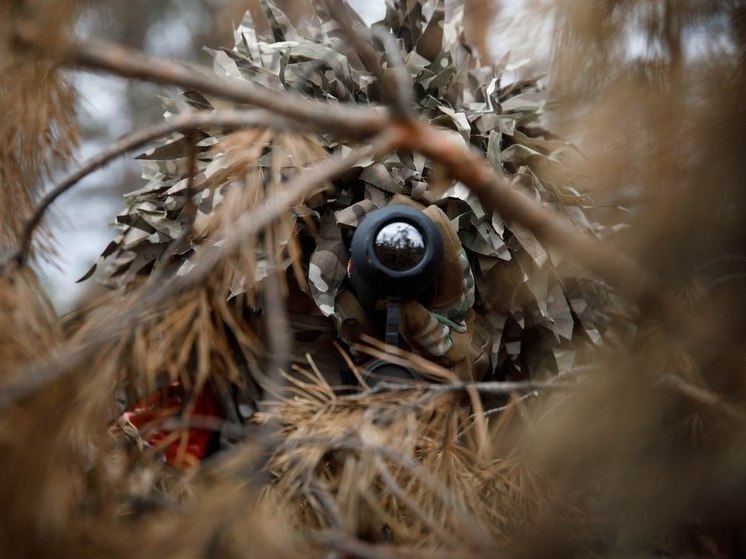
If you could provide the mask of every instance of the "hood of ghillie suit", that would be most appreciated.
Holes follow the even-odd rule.
[[[379,161],[366,161],[343,179],[309,197],[271,230],[272,245],[252,242],[214,274],[226,300],[240,300],[253,310],[261,303],[253,296],[255,285],[275,270],[292,268],[299,285],[309,294],[322,314],[340,319],[334,300],[345,282],[348,253],[344,238],[366,213],[386,204],[393,195],[402,194],[425,204],[436,203],[451,220],[468,255],[476,281],[476,311],[492,334],[492,367],[500,378],[523,378],[546,372],[564,373],[572,368],[580,345],[602,345],[617,308],[613,294],[604,285],[548,250],[527,229],[504,221],[499,214],[489,215],[474,195],[460,183],[445,183],[430,161],[416,153],[394,153]],[[526,195],[554,209],[591,234],[603,235],[607,228],[591,219],[589,196],[580,193],[587,178],[576,174],[583,158],[572,145],[554,137],[540,126],[544,100],[537,78],[517,81],[504,65],[484,65],[464,38],[459,9],[446,21],[442,1],[388,1],[386,17],[372,27],[394,36],[414,86],[412,97],[418,116],[451,132],[465,144],[481,150],[488,161]],[[172,266],[176,274],[188,274],[194,257],[220,236],[221,228],[264,201],[291,176],[333,154],[349,152],[350,147],[330,136],[313,136],[267,130],[234,131],[210,127],[189,138],[178,133],[142,156],[146,186],[126,195],[127,209],[116,218],[119,234],[96,263],[106,284],[128,287],[160,266]],[[263,3],[270,31],[262,35],[248,13],[236,31],[236,47],[212,52],[216,74],[227,80],[247,80],[273,90],[293,90],[314,99],[379,105],[375,76],[365,69],[337,24],[324,9],[316,8],[302,26],[295,27],[271,1]],[[167,116],[187,110],[210,111],[228,104],[189,90],[164,101]],[[194,178],[189,188],[190,152],[197,150]]]

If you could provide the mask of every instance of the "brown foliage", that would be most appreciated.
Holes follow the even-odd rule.
[[[78,2],[71,0],[65,0],[58,2],[4,2],[0,9],[0,102],[5,111],[0,125],[0,136],[4,139],[0,147],[0,247],[7,250],[16,243],[25,219],[30,213],[42,189],[43,180],[49,178],[54,169],[69,162],[79,142],[75,115],[76,95],[67,78],[61,75],[53,59],[55,48],[61,36],[73,21]],[[17,21],[33,19],[46,30],[43,51],[30,56],[20,54],[10,46]]]
[[[98,556],[259,557],[326,556],[331,552],[360,557],[493,556],[602,555],[740,556],[745,550],[743,503],[746,499],[744,385],[744,197],[743,190],[745,134],[743,8],[739,2],[603,1],[554,2],[547,13],[554,21],[552,80],[559,90],[555,121],[584,147],[587,158],[576,171],[593,178],[596,202],[632,205],[632,228],[607,243],[606,251],[626,250],[656,272],[676,302],[676,315],[644,298],[636,334],[621,348],[586,354],[587,367],[569,373],[566,385],[530,385],[541,390],[506,399],[485,396],[488,386],[436,385],[342,396],[332,391],[312,361],[289,376],[235,448],[197,470],[178,473],[165,467],[136,431],[110,428],[123,389],[141,393],[162,374],[200,384],[208,374],[234,381],[239,373],[231,356],[238,346],[247,366],[261,367],[261,341],[242,316],[245,301],[224,302],[226,270],[235,265],[253,273],[255,262],[224,259],[198,286],[170,283],[159,275],[82,315],[65,336],[30,271],[6,262],[0,275],[0,374],[4,389],[37,382],[22,398],[0,397],[0,500],[5,512],[0,528],[0,552],[12,556]],[[50,66],[44,60],[14,83],[0,88],[20,110],[0,137],[18,139],[3,148],[0,170],[4,175],[3,240],[11,242],[34,198],[34,181],[54,155],[52,129],[66,139],[57,157],[66,158],[76,138],[69,118],[72,96],[60,82],[38,89]],[[245,189],[225,214],[195,225],[196,235],[221,229],[229,239],[234,218],[252,213],[261,192]],[[709,41],[707,57],[686,54],[686,34],[717,29],[731,33],[727,48]],[[241,132],[227,138],[223,147],[234,161],[225,173],[251,173],[240,148],[261,133]],[[627,51],[631,32],[654,46],[639,57]],[[258,230],[233,246],[255,249]],[[45,111],[30,111],[31,92]]]

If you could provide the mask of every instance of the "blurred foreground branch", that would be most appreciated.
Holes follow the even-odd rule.
[[[62,64],[73,67],[100,70],[124,77],[158,83],[176,85],[237,102],[264,108],[276,114],[303,121],[312,121],[329,132],[352,138],[368,137],[380,131],[386,124],[386,117],[379,111],[344,105],[333,105],[316,101],[311,101],[297,94],[276,91],[242,81],[227,81],[172,61],[149,56],[137,50],[99,41],[81,42],[69,41],[60,45],[55,55]],[[44,35],[42,30],[32,24],[19,24],[15,31],[15,40],[18,48],[38,50],[42,48]]]

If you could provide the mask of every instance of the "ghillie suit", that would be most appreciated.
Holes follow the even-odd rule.
[[[404,201],[447,217],[463,248],[463,273],[443,280],[463,285],[465,307],[442,328],[439,340],[468,333],[468,369],[461,379],[480,377],[502,380],[566,373],[573,367],[578,346],[602,343],[612,317],[613,297],[604,285],[568,266],[560,255],[548,252],[530,231],[488,213],[463,184],[446,184],[432,163],[418,153],[397,153],[362,163],[342,179],[310,195],[257,240],[253,238],[221,266],[197,292],[185,295],[170,311],[143,324],[128,344],[127,374],[134,394],[142,396],[145,387],[177,381],[198,391],[208,382],[228,408],[237,390],[249,416],[255,408],[268,365],[280,363],[262,351],[274,311],[262,281],[281,285],[294,335],[279,351],[289,351],[303,362],[308,354],[324,375],[333,380],[343,357],[333,343],[357,341],[350,324],[365,321],[350,295],[347,277],[348,243],[352,231],[368,213],[391,202]],[[289,178],[333,154],[343,154],[351,148],[333,137],[256,129],[238,131],[210,128],[186,136],[178,134],[142,156],[148,185],[126,195],[127,210],[116,218],[120,233],[98,261],[105,283],[127,289],[153,273],[189,274],[195,258],[220,239],[241,216],[271,199]],[[388,2],[386,18],[372,28],[395,38],[413,85],[413,101],[420,116],[448,129],[465,144],[477,149],[528,196],[559,211],[578,226],[601,236],[605,228],[590,220],[585,210],[591,200],[577,190],[584,179],[569,171],[581,156],[573,146],[557,139],[538,125],[544,104],[536,78],[505,83],[505,65],[483,66],[460,32],[460,11],[446,22],[442,2]],[[264,8],[271,33],[262,35],[248,14],[236,32],[236,47],[213,52],[217,74],[229,80],[249,80],[266,88],[291,90],[329,102],[381,103],[381,86],[349,45],[344,31],[323,8],[316,8],[302,27],[297,28],[269,1]],[[225,103],[192,91],[164,100],[167,115],[225,107]],[[455,366],[445,350],[419,353],[448,367]],[[374,46],[381,61],[387,58],[382,46]],[[446,314],[433,307],[433,315],[441,319]]]
[[[477,312],[489,320],[492,336],[492,367],[503,378],[527,377],[542,371],[566,372],[572,365],[575,345],[583,340],[599,344],[609,321],[606,288],[582,275],[564,273],[562,257],[547,252],[528,230],[486,214],[478,200],[461,184],[441,185],[438,193],[429,186],[438,172],[419,154],[396,153],[379,162],[369,161],[330,189],[310,197],[273,230],[274,255],[259,246],[232,262],[220,275],[228,301],[245,295],[275,267],[286,269],[292,265],[302,288],[310,295],[323,315],[340,319],[336,298],[345,283],[348,254],[342,234],[374,208],[382,207],[397,193],[443,209],[458,232],[476,277]],[[452,129],[464,142],[483,151],[490,162],[513,179],[515,187],[563,213],[580,227],[602,234],[604,226],[590,221],[584,209],[591,201],[576,188],[584,179],[568,172],[580,156],[572,146],[553,137],[538,125],[544,104],[535,78],[502,85],[504,66],[482,66],[460,32],[458,16],[445,23],[443,9],[429,2],[407,3],[390,4],[385,20],[372,26],[396,36],[414,85],[414,98],[419,112],[433,123]],[[108,284],[128,285],[160,265],[172,266],[178,275],[188,273],[191,258],[203,248],[201,241],[219,227],[257,204],[297,171],[347,147],[332,139],[258,130],[234,133],[226,130],[199,131],[193,202],[197,214],[192,216],[186,195],[190,139],[180,135],[144,155],[146,186],[127,195],[128,209],[116,219],[121,233],[105,252],[103,260]],[[324,10],[317,8],[303,27],[297,30],[271,2],[266,9],[272,35],[259,36],[249,15],[236,32],[237,47],[214,52],[217,73],[229,79],[247,79],[267,87],[295,90],[317,99],[378,103],[375,78],[344,45],[342,34]],[[209,110],[220,105],[193,91],[165,101],[167,115],[185,110]],[[302,261],[300,240],[311,240],[310,261]]]

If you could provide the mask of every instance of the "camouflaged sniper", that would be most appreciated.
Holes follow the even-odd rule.
[[[491,363],[499,378],[523,378],[545,371],[562,373],[573,367],[578,343],[601,344],[609,321],[612,296],[603,284],[574,270],[569,275],[561,256],[548,252],[530,231],[488,213],[464,185],[453,183],[437,198],[427,185],[436,175],[431,162],[419,154],[395,153],[379,162],[367,161],[357,169],[357,176],[337,183],[332,190],[311,196],[288,216],[288,224],[274,240],[285,251],[297,233],[315,228],[315,244],[303,269],[311,297],[322,314],[343,321],[336,299],[346,280],[347,249],[343,236],[370,211],[384,205],[397,193],[426,204],[435,203],[448,215],[464,246],[464,281],[475,281],[468,300],[491,333]],[[414,85],[413,98],[418,112],[434,124],[451,130],[464,144],[479,148],[494,167],[511,178],[514,186],[538,201],[562,213],[579,227],[600,235],[605,227],[587,218],[588,197],[579,192],[579,178],[569,171],[580,156],[574,147],[553,137],[538,125],[545,104],[536,78],[502,84],[506,64],[482,65],[475,50],[463,41],[460,8],[446,22],[442,3],[423,0],[388,1],[385,19],[372,27],[394,35]],[[322,8],[316,8],[308,22],[296,29],[271,0],[263,3],[272,34],[259,35],[249,13],[235,32],[236,47],[213,52],[216,73],[223,79],[251,81],[272,89],[292,90],[329,102],[377,103],[374,78],[348,48],[339,26]],[[150,272],[174,239],[178,239],[190,222],[185,195],[188,169],[189,141],[177,133],[142,157],[147,186],[126,195],[127,209],[115,219],[120,233],[96,262],[106,284],[125,287]],[[237,165],[229,131],[218,129],[200,130],[194,200],[197,211],[193,232],[176,252],[179,274],[189,274],[190,259],[203,248],[200,244],[210,229],[210,215],[220,208],[226,196],[253,181],[265,182],[272,166],[280,167],[284,178],[323,159],[327,153],[343,153],[350,148],[328,136],[309,137],[266,131],[249,131],[242,141],[255,146],[250,162],[243,156],[240,178],[230,171]],[[238,296],[268,274],[271,255],[259,249],[252,257],[251,277],[237,264],[226,279],[226,298]],[[189,109],[206,110],[226,106],[194,91],[164,99],[167,116]],[[249,199],[244,209],[257,202]],[[463,328],[457,319],[452,327]]]

